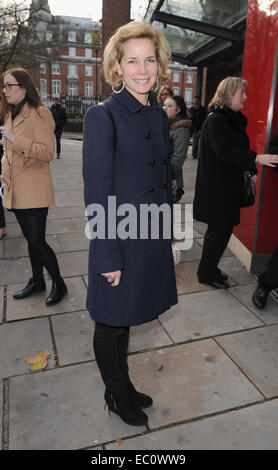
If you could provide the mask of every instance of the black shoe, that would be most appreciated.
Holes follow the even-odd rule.
[[[173,202],[176,203],[180,200],[184,193],[183,189],[179,188],[177,188],[173,196]]]
[[[135,402],[131,397],[131,395],[126,392],[122,394],[111,394],[107,389],[104,396],[108,410],[113,412],[116,414],[127,424],[135,426],[139,426],[146,425],[148,421],[148,416],[137,406]]]
[[[253,302],[256,307],[260,309],[263,309],[266,305],[268,297],[269,291],[260,285],[258,285],[252,297]]]
[[[221,280],[222,281],[226,281],[228,280],[228,276],[227,276],[221,272],[221,270],[217,268],[217,279]]]
[[[207,284],[217,289],[225,289],[229,288],[229,284],[225,281],[220,279],[215,279],[217,280],[209,281],[200,281],[199,279],[199,282],[203,284]]]
[[[153,402],[152,398],[151,397],[147,395],[137,391],[134,386],[130,381],[128,384],[128,390],[133,396],[137,405],[140,409],[143,409],[152,406]]]
[[[50,293],[45,302],[47,306],[51,306],[56,304],[62,300],[64,296],[68,293],[66,285],[63,280],[62,277],[59,282],[53,282],[52,288]]]
[[[31,278],[23,289],[16,292],[13,296],[14,299],[21,299],[26,298],[37,292],[41,292],[46,290],[46,285],[44,280],[39,281],[35,281],[34,278]]]

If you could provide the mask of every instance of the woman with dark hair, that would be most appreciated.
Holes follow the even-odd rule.
[[[187,155],[190,137],[189,129],[191,125],[192,121],[187,118],[187,110],[186,105],[182,96],[174,96],[166,99],[163,108],[166,112],[168,116],[170,128],[170,158],[173,175],[174,184],[173,185],[173,193],[174,203],[177,203],[181,198],[184,193],[184,184],[183,180],[182,167]]]
[[[54,157],[54,122],[50,111],[43,105],[30,75],[25,69],[15,68],[5,72],[2,76],[2,90],[5,124],[0,129],[3,137],[4,153],[2,160],[2,180],[4,184],[4,191],[3,206],[14,212],[16,218],[27,241],[29,254],[33,275],[25,287],[14,294],[14,299],[20,299],[28,297],[36,292],[44,291],[46,287],[43,272],[43,266],[48,270],[53,282],[51,291],[46,300],[46,305],[50,306],[59,302],[67,294],[67,288],[61,276],[56,256],[45,239],[46,220],[49,206],[54,205],[54,192],[49,163]]]

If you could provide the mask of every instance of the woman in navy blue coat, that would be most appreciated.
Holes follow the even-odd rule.
[[[129,327],[151,321],[177,303],[177,296],[171,242],[171,220],[165,216],[166,228],[162,223],[162,214],[157,218],[154,210],[144,221],[158,220],[156,238],[151,238],[151,227],[146,227],[140,215],[141,208],[153,204],[171,215],[171,173],[169,169],[169,154],[167,116],[160,107],[151,88],[166,81],[169,55],[168,46],[162,34],[146,22],[132,22],[120,28],[111,38],[104,52],[103,68],[106,81],[113,87],[114,92],[104,104],[93,107],[87,112],[84,123],[83,170],[85,189],[85,201],[90,221],[89,283],[88,288],[87,307],[95,323],[94,346],[96,360],[106,387],[105,399],[109,409],[117,414],[127,423],[133,425],[147,424],[147,415],[141,410],[152,404],[152,399],[144,394],[137,392],[130,380],[128,372],[127,355],[129,336]],[[163,228],[167,229],[167,235],[163,234]],[[98,238],[92,233],[97,230]]]

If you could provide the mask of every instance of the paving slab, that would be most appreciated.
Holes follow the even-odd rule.
[[[223,254],[223,257],[230,257],[234,256],[230,249],[228,248],[226,248]],[[201,246],[203,247],[204,242],[204,238],[200,237],[202,238],[197,238],[195,241]]]
[[[252,297],[257,285],[256,281],[254,284],[251,284],[233,287],[229,289],[229,292],[237,298],[250,310],[259,318],[266,324],[272,324],[278,322],[278,306],[277,302],[273,299],[271,295],[269,295],[266,307],[262,310],[259,309],[253,304]]]
[[[130,333],[129,352],[141,351],[173,344],[171,340],[161,325],[158,321],[159,320],[156,320],[140,325],[130,329]]]
[[[28,251],[27,241],[22,237],[23,238],[11,238],[5,240],[5,248],[4,253],[6,259],[11,258],[29,257]],[[57,253],[61,252],[61,248],[56,234],[46,236],[46,240],[56,254]]]
[[[0,327],[0,355],[1,359],[0,366],[0,378],[8,377],[21,374],[27,374],[27,378],[29,375],[28,370],[30,365],[26,364],[24,359],[35,356],[37,350],[42,351],[49,351],[51,355],[48,361],[47,369],[55,367],[52,341],[49,322],[48,319],[34,319],[32,320],[2,324]]]
[[[88,251],[80,251],[78,252],[72,252],[69,257],[68,253],[62,253],[57,255],[59,265],[61,273],[63,277],[76,276],[84,275],[88,273]]]
[[[202,253],[202,249],[199,244],[194,241],[191,248],[188,250],[181,250],[181,258],[180,262],[192,261],[196,260],[200,260],[201,258]]]
[[[235,281],[240,284],[245,284],[254,282],[254,278],[245,268],[237,258],[233,257],[223,257],[220,261],[219,266],[222,271],[223,271],[230,277]]]
[[[15,222],[9,223],[7,223],[6,227],[6,231],[7,235],[5,238],[5,240],[16,237],[16,238],[23,237],[22,231],[21,230],[19,225],[16,220]]]
[[[71,219],[49,219],[47,222],[46,229],[46,233],[49,234],[70,233],[75,232],[76,230],[74,224]]]
[[[205,235],[205,234],[207,230],[207,224],[194,220],[194,227],[197,231],[203,235]]]
[[[4,309],[4,287],[0,287],[0,323],[4,322],[3,321]]]
[[[233,362],[212,339],[182,345],[133,355],[129,359],[129,373],[137,389],[152,396],[154,400],[154,405],[148,409],[149,422],[148,427],[152,429],[172,424],[245,405],[262,400],[263,397]]]
[[[92,360],[95,358],[93,348],[93,323],[89,314],[87,311],[81,311],[53,316],[52,321],[53,329],[59,362],[59,366]]]
[[[82,190],[68,190],[62,191],[64,190],[60,191],[55,191],[55,199],[56,207],[77,206],[85,207],[84,206],[84,191]],[[69,177],[70,179],[70,175],[68,175]]]
[[[132,438],[106,445],[104,449],[111,450],[223,450],[278,450],[278,444],[277,438],[278,432],[278,400],[272,401],[250,406],[245,409],[236,410],[227,413],[202,420],[172,427],[155,432]]]
[[[25,258],[13,259],[0,259],[0,286],[28,281],[32,275],[30,263],[29,258]]]
[[[60,235],[58,235],[58,237],[59,243],[63,252],[82,251],[84,250],[88,251],[90,242],[88,238],[85,236],[84,232],[79,232],[75,233],[71,233]]]
[[[203,292],[179,296],[179,303],[170,309],[170,311],[163,314],[158,319],[171,338],[175,343],[180,342],[198,339],[256,327],[263,326],[263,322],[261,321],[243,305],[227,291],[222,289],[208,292]]]
[[[13,299],[13,293],[25,286],[24,284],[12,285],[8,286],[7,293],[7,314],[6,312],[7,321],[19,320],[29,318],[39,317],[75,311],[80,311],[85,309],[87,290],[81,277],[73,277],[65,279],[66,284],[68,288],[68,295],[65,296],[62,301],[55,305],[50,307],[45,306],[45,301],[47,294],[51,289],[52,281],[46,281],[47,291],[35,294],[25,299],[17,300]]]
[[[139,434],[146,431],[146,426],[135,427],[127,425],[121,421],[119,417],[111,412],[111,417],[104,408],[104,388],[95,362],[71,366],[15,377],[10,380],[9,395],[10,399],[9,406],[9,450],[73,450],[100,445],[105,442]]]
[[[81,218],[73,218],[72,220],[74,224],[75,230],[77,232],[79,232],[83,234],[84,237],[85,235],[85,231],[86,225],[88,222],[88,221],[87,217],[83,217]]]
[[[84,207],[76,206],[71,206],[69,207],[53,207],[49,208],[48,216],[48,220],[51,219],[60,219],[73,218],[84,217],[85,213],[85,209]]]
[[[2,424],[3,418],[3,381],[1,377],[0,379],[0,421]],[[3,427],[1,424],[0,428],[0,442],[2,443],[2,433]],[[2,444],[1,447],[0,447],[2,450]]]
[[[4,256],[4,240],[0,240],[0,258],[3,258]]]
[[[278,376],[277,372],[278,368],[278,325],[272,325],[270,326],[249,331],[232,334],[218,338],[217,341],[232,359],[248,377],[261,392],[268,398],[274,397],[278,395]]]

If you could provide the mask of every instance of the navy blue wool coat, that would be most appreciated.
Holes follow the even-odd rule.
[[[176,283],[170,239],[163,239],[160,230],[158,239],[143,239],[137,238],[107,237],[108,225],[107,215],[108,211],[108,196],[116,196],[116,208],[123,204],[130,203],[137,209],[138,221],[140,204],[171,205],[171,173],[169,167],[169,149],[167,116],[158,104],[155,96],[151,91],[149,97],[150,106],[144,106],[131,94],[125,88],[120,94],[113,93],[105,102],[113,116],[116,127],[116,138],[111,119],[102,105],[92,107],[85,116],[83,146],[83,172],[85,201],[86,207],[92,204],[98,204],[105,209],[106,235],[104,239],[92,239],[90,243],[89,262],[89,277],[87,307],[93,319],[98,322],[113,326],[130,326],[144,323],[153,320],[177,302]],[[113,288],[101,274],[122,269],[120,285]],[[123,217],[117,217],[117,224],[127,216],[122,213]]]

